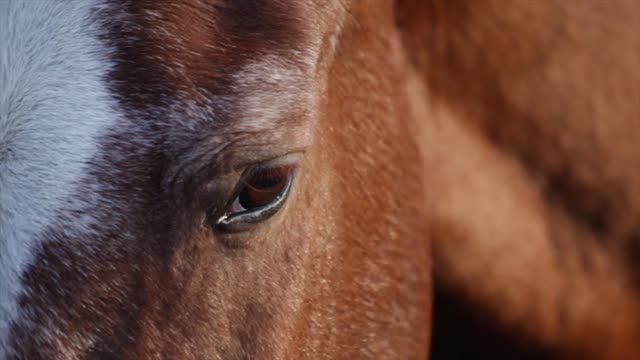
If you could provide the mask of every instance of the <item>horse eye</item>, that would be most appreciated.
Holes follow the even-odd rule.
[[[229,232],[235,232],[245,230],[254,225],[271,217],[282,207],[290,189],[295,169],[293,165],[288,164],[270,167],[259,167],[253,170],[241,180],[240,184],[237,188],[235,197],[227,207],[223,215],[216,220],[214,226],[218,230]]]

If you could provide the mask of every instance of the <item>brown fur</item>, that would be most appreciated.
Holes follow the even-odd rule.
[[[429,100],[422,108],[424,175],[431,234],[435,243],[436,271],[439,285],[508,336],[573,358],[630,359],[639,353],[640,323],[637,268],[640,210],[638,184],[640,125],[637,114],[640,97],[640,29],[636,20],[640,7],[637,2],[570,2],[427,1],[400,1],[398,18],[413,64],[424,81],[423,97]]]
[[[70,239],[64,229],[54,226],[47,232],[24,281],[28,290],[21,300],[22,311],[32,314],[30,320],[13,324],[12,342],[18,358],[317,359],[425,359],[428,353],[431,300],[429,249],[422,220],[422,185],[418,168],[397,165],[420,163],[403,86],[406,75],[390,2],[382,7],[379,2],[211,1],[186,0],[161,2],[122,2],[105,14],[111,32],[107,40],[115,46],[116,69],[108,80],[127,115],[104,140],[86,184],[102,184],[99,202],[85,210],[100,220],[93,237]],[[242,163],[301,149],[306,153],[288,203],[274,218],[235,239],[240,246],[230,246],[202,220],[207,207],[227,199],[201,190]],[[304,73],[306,81],[296,82],[295,93],[317,93],[317,101],[296,104],[281,118],[255,132],[250,129],[251,119],[243,118],[241,103],[255,91],[270,86],[274,96],[263,98],[285,103],[291,89],[260,78],[242,79],[242,87],[235,83],[245,65],[275,55],[283,65]],[[316,62],[301,61],[303,49],[316,51]],[[314,132],[312,144],[298,141],[305,129]]]
[[[27,290],[19,305],[31,320],[13,324],[11,343],[19,358],[424,359],[428,357],[432,308],[431,256],[435,262],[438,300],[459,304],[482,324],[476,344],[487,339],[487,327],[498,334],[497,348],[530,346],[529,356],[555,355],[571,358],[628,359],[639,353],[640,322],[637,268],[640,207],[637,109],[640,96],[640,34],[636,20],[640,6],[632,2],[521,2],[444,0],[350,1],[237,0],[125,1],[95,15],[107,24],[117,66],[108,80],[127,116],[104,140],[85,185],[103,184],[100,201],[85,209],[100,220],[95,237],[70,239],[61,228],[49,228],[24,280]],[[280,214],[230,245],[202,222],[204,211],[221,196],[202,190],[241,164],[302,149],[306,153],[292,194]],[[459,337],[473,319],[457,316],[440,302],[435,304],[435,358],[452,358],[441,338],[458,348],[474,345]],[[256,132],[244,112],[247,99],[258,90],[273,96],[261,98],[288,105],[282,116]],[[277,57],[278,65],[304,75],[287,86],[260,76],[239,79],[248,64]],[[474,357],[496,356],[495,349],[485,348]]]

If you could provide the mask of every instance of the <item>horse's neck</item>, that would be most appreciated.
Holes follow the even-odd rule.
[[[640,156],[633,148],[640,138],[636,115],[640,93],[640,37],[631,15],[640,11],[638,4],[621,3],[605,8],[593,3],[577,4],[526,2],[506,5],[502,2],[457,2],[408,0],[398,2],[398,23],[404,34],[405,48],[423,83],[412,85],[422,91],[426,100],[417,107],[422,128],[425,184],[440,284],[454,290],[477,310],[494,315],[503,329],[518,329],[520,334],[547,347],[614,358],[635,349],[633,339],[638,335],[635,292],[638,286],[629,259],[636,257],[637,220],[640,215],[640,194],[636,191]]]

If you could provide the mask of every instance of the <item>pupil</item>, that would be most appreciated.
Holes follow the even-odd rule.
[[[245,186],[239,194],[239,204],[246,209],[251,209],[261,207],[267,205],[276,199],[286,185],[287,175],[283,175],[280,171],[274,174],[272,170],[256,174],[248,180]]]
[[[252,186],[259,189],[267,189],[273,187],[280,184],[283,180],[283,176],[268,176],[266,177],[259,177],[256,179],[252,179],[253,181],[249,184]]]

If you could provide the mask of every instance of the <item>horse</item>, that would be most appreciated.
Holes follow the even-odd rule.
[[[169,358],[186,359],[421,359],[547,357],[626,359],[639,352],[635,261],[637,238],[636,153],[640,42],[634,18],[640,9],[635,3],[454,1],[252,0],[102,0],[22,1],[0,1],[0,359]]]
[[[393,4],[342,1],[208,0],[161,1],[104,0],[28,1],[0,1],[0,358],[7,359],[86,359],[107,358],[234,359],[425,358],[428,351],[431,303],[430,249],[424,235],[420,168],[408,166],[420,162],[403,86],[405,73],[398,37],[394,35]]]

